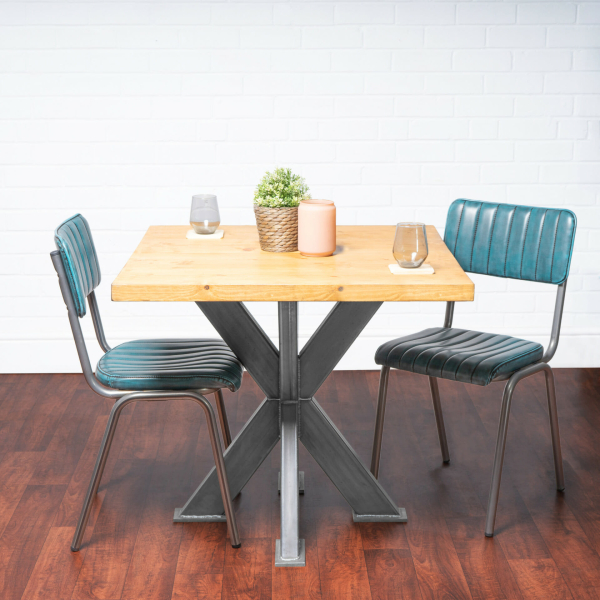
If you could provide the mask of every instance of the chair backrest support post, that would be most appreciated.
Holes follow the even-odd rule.
[[[566,278],[562,283],[558,285],[553,318],[550,341],[540,362],[548,363],[553,357],[556,351],[558,345],[560,333],[565,297],[567,282]]]
[[[106,354],[111,348],[107,342],[104,331],[96,296],[94,291],[92,291],[87,298],[91,314],[95,332],[97,340],[101,348]]]
[[[119,398],[123,395],[123,392],[103,386],[95,377],[91,365],[79,319],[60,253],[59,251],[54,251],[50,253],[53,264],[58,276],[60,289],[67,309],[70,324],[79,358],[83,373],[87,383],[95,392],[104,397]]]
[[[453,301],[448,301],[446,304],[445,316],[443,328],[451,328],[452,326],[454,312],[455,302]]]

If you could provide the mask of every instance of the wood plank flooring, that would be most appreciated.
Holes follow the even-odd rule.
[[[439,382],[451,454],[451,465],[443,466],[426,378],[396,371],[391,373],[381,469],[381,482],[399,505],[407,508],[408,524],[353,524],[349,507],[302,446],[299,460],[305,473],[306,493],[300,498],[301,536],[306,539],[307,567],[279,569],[273,567],[275,539],[279,538],[279,509],[277,489],[278,449],[267,459],[235,502],[243,545],[238,551],[229,546],[225,524],[173,524],[173,508],[182,506],[213,463],[203,414],[194,403],[174,402],[131,405],[124,410],[80,553],[70,553],[69,546],[111,404],[92,393],[80,375],[0,375],[0,599],[5,600],[196,600],[200,599],[413,600],[600,599],[600,369],[558,369],[556,377],[566,480],[566,493],[556,493],[543,375],[535,375],[519,384],[513,403],[495,537],[489,540],[482,535],[502,388],[499,383],[483,388],[444,381]],[[321,388],[317,398],[367,465],[369,461],[378,377],[377,372],[334,372]],[[247,375],[240,392],[224,395],[234,436],[263,398],[258,388]]]

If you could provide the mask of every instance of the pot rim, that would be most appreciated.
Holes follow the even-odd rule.
[[[329,206],[334,205],[334,201],[330,200],[322,199],[304,199],[306,200],[301,200],[300,204],[305,204],[320,205]]]
[[[260,209],[265,210],[297,210],[299,206],[291,207],[270,207],[262,206],[255,204],[254,205],[254,210]]]

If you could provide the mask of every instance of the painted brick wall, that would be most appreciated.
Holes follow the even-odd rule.
[[[262,173],[276,165],[290,166],[305,175],[314,195],[335,200],[340,224],[388,224],[417,218],[443,228],[448,204],[457,197],[572,208],[578,216],[579,226],[557,366],[600,366],[600,2],[188,2],[3,2],[0,12],[0,371],[78,371],[77,360],[48,252],[53,248],[52,231],[59,222],[80,210],[94,229],[103,269],[99,298],[110,343],[138,337],[208,335],[212,331],[193,304],[111,304],[110,283],[150,224],[186,224],[192,193],[218,193],[223,223],[253,224],[252,191]],[[548,286],[475,277],[477,301],[457,307],[456,325],[513,334],[547,342],[555,293]],[[382,340],[443,322],[443,304],[385,304],[340,366],[347,368],[373,368],[373,351]],[[302,305],[300,329],[305,340],[330,305]],[[270,333],[276,334],[275,306],[258,304],[251,307]],[[87,319],[84,325],[91,342],[93,329]]]

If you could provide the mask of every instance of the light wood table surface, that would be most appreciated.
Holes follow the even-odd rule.
[[[268,253],[260,250],[256,226],[222,226],[225,234],[222,240],[188,240],[185,235],[190,226],[154,226],[149,228],[140,244],[112,285],[112,300],[117,301],[455,301],[472,301],[474,296],[474,286],[443,242],[434,226],[427,226],[429,253],[426,262],[434,267],[435,275],[394,276],[387,266],[395,262],[392,253],[395,226],[337,226],[337,251],[332,257],[308,258],[297,253]]]

